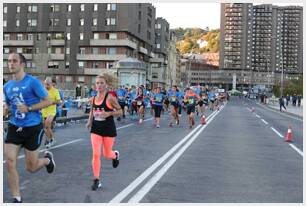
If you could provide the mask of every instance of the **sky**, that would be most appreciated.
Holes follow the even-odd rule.
[[[166,19],[169,23],[171,29],[180,27],[184,28],[191,27],[198,27],[204,29],[207,27],[210,29],[215,29],[220,28],[220,19],[221,7],[220,3],[202,3],[196,2],[186,3],[182,2],[178,3],[162,3],[158,2],[153,4],[156,8],[156,17],[162,17]],[[304,6],[300,3],[273,3],[273,5],[283,6],[292,5]]]

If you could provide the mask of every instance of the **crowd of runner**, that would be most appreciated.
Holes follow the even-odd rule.
[[[174,85],[167,90],[163,88],[157,87],[152,89],[146,88],[142,85],[137,87],[133,86],[129,88],[125,86],[120,86],[117,88],[110,87],[111,83],[107,77],[102,75],[96,77],[95,86],[95,90],[90,93],[89,103],[90,105],[89,117],[86,126],[90,130],[92,147],[92,165],[93,177],[92,190],[96,190],[102,186],[100,174],[101,164],[101,150],[104,157],[112,160],[112,164],[115,169],[119,164],[119,150],[113,150],[113,146],[117,135],[114,116],[118,122],[127,117],[127,116],[136,117],[139,125],[143,123],[145,115],[151,114],[154,118],[154,125],[157,129],[161,127],[161,115],[171,115],[167,124],[170,128],[181,124],[181,117],[184,111],[187,113],[188,128],[192,129],[195,124],[194,116],[198,115],[203,118],[205,110],[213,110],[218,109],[221,102],[227,99],[226,94],[220,94],[216,88],[211,88],[207,86],[197,86],[185,88],[180,88]],[[5,138],[5,147],[4,152],[7,166],[9,187],[13,198],[13,202],[22,202],[19,186],[19,178],[16,165],[19,151],[23,146],[25,150],[26,169],[31,172],[35,172],[45,166],[48,173],[53,173],[56,167],[53,155],[50,151],[46,151],[43,158],[39,158],[39,148],[43,139],[44,133],[46,137],[44,144],[47,150],[55,144],[55,137],[52,129],[58,108],[63,105],[63,94],[56,87],[55,81],[50,78],[46,78],[43,83],[29,74],[25,73],[24,68],[26,64],[26,60],[22,54],[11,53],[9,56],[8,62],[13,78],[4,85],[4,95],[5,103],[3,109],[4,116],[10,114],[7,134]]]

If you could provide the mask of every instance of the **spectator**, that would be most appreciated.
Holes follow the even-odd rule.
[[[284,97],[283,96],[279,98],[280,110],[282,113],[282,106],[286,111],[286,108],[284,102]]]
[[[296,106],[296,102],[297,98],[296,94],[294,94],[292,100],[292,105],[295,106]]]
[[[298,103],[298,107],[302,106],[301,105],[302,94],[301,96],[301,94],[297,96]]]
[[[287,94],[286,99],[286,105],[287,107],[290,101],[290,96],[291,95]]]

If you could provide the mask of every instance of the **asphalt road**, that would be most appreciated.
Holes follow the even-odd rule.
[[[151,203],[170,202],[215,203],[222,202],[226,203],[269,202],[278,203],[282,202],[299,203],[303,201],[303,182],[302,121],[292,119],[268,110],[251,102],[233,98],[219,111],[206,111],[207,121],[206,126],[199,125],[199,117],[196,118],[196,127],[191,131],[187,125],[186,114],[183,113],[181,125],[170,128],[167,120],[169,115],[163,114],[161,128],[154,128],[150,114],[146,115],[147,120],[141,125],[137,125],[136,120],[127,119],[123,122],[117,123],[118,135],[114,149],[120,150],[120,166],[114,170],[111,165],[111,160],[102,159],[101,177],[102,181],[102,189],[98,191],[91,191],[90,187],[92,182],[90,133],[85,129],[85,120],[56,129],[57,145],[53,150],[57,166],[55,174],[47,174],[45,168],[34,174],[25,171],[23,156],[18,161],[18,168],[22,195],[24,202],[63,203],[134,202]],[[286,135],[288,123],[292,124],[294,140],[292,144],[286,143],[279,135]],[[3,187],[3,194],[4,202],[10,202],[10,197],[6,175],[5,162],[4,166]],[[250,112],[249,107],[255,107],[255,112]]]

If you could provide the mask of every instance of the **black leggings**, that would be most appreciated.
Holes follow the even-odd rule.
[[[160,118],[161,113],[162,109],[162,106],[158,106],[156,105],[155,104],[154,109],[155,118]]]

